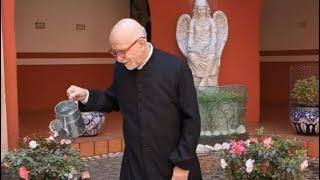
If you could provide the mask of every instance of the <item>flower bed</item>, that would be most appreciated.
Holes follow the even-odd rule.
[[[302,144],[294,139],[286,139],[275,136],[263,136],[262,133],[263,129],[259,129],[257,134],[251,136],[246,140],[239,140],[237,141],[233,140],[220,144],[216,143],[211,150],[223,153],[220,162],[220,167],[224,170],[225,176],[231,179],[237,179],[241,180],[254,179],[303,179],[304,171],[308,166],[307,155],[306,157],[307,152],[304,148]]]
[[[59,138],[57,135],[52,135],[47,138],[37,135],[31,135],[23,138],[19,143],[19,147],[9,152],[3,159],[1,163],[2,165],[11,176],[17,176],[23,179],[71,179],[88,178],[89,176],[86,170],[86,166],[82,160],[79,152],[71,148],[71,140]]]

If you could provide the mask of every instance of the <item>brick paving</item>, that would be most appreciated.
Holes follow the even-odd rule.
[[[89,167],[89,170],[91,177],[92,180],[119,180],[120,166],[121,168],[122,153],[118,153],[116,154],[112,154],[101,156],[101,158],[95,158],[87,159],[86,161]],[[319,180],[319,159],[310,159],[309,161],[309,165],[306,171],[305,172],[305,179],[308,180]],[[221,166],[217,166],[210,172],[203,172],[203,179],[206,180],[225,180],[226,178],[224,175],[223,170],[219,167]],[[217,155],[213,155],[214,159],[219,157]]]

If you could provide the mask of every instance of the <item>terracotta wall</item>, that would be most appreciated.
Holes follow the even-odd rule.
[[[100,89],[105,89],[111,82],[113,75],[113,65],[109,64],[94,64],[92,65],[87,64],[83,65],[32,65],[18,66],[18,91],[19,107],[20,111],[34,111],[53,110],[55,105],[60,101],[67,99],[66,90],[72,84],[87,88]]]
[[[305,62],[262,62],[261,65],[261,80],[260,78],[261,86],[261,105],[264,106],[279,106],[277,105],[285,106],[289,105],[290,83],[290,66],[294,64],[301,63],[307,63]],[[319,62],[311,62],[317,64],[319,67]]]
[[[8,150],[8,140],[7,121],[7,113],[6,104],[5,87],[4,68],[3,48],[3,43],[2,24],[2,20],[1,23],[1,157],[2,159],[2,155]]]
[[[8,147],[11,148],[15,147],[17,144],[17,140],[19,136],[18,108],[17,91],[17,83],[16,60],[16,55],[14,23],[14,1],[8,0],[1,0],[1,18],[3,29],[2,27],[3,43],[3,49],[4,69],[5,87],[6,87],[5,91],[6,99],[5,98],[6,109],[8,137]]]
[[[240,3],[235,3],[231,1],[226,1],[209,0],[212,11],[218,9],[224,11],[228,17],[229,29],[229,38],[223,53],[221,65],[219,82],[221,85],[228,84],[245,84],[248,89],[248,103],[247,120],[251,122],[258,122],[259,118],[259,20],[260,12],[262,5],[262,0],[251,0]],[[41,66],[18,66],[18,72],[19,76],[18,80],[19,88],[19,106],[23,110],[31,110],[52,109],[56,102],[65,98],[65,90],[69,84],[78,84],[87,87],[94,87],[103,88],[110,83],[112,69],[112,65],[65,65],[49,66],[43,65]],[[153,44],[157,47],[183,58],[178,49],[175,39],[176,22],[179,16],[183,13],[191,13],[194,1],[175,1],[163,0],[161,1],[150,1],[152,24],[152,30]]]
[[[78,85],[88,88],[94,88],[103,89],[110,84],[112,77],[112,60],[107,56],[100,57],[100,55],[107,52],[110,48],[106,42],[109,32],[114,24],[120,19],[129,16],[130,12],[130,4],[129,0],[94,0],[96,1],[86,0],[81,1],[73,0],[68,1],[32,0],[28,1],[20,0],[16,0],[15,13],[15,28],[18,56],[17,62],[18,82],[18,89],[19,111],[44,111],[53,110],[54,106],[60,101],[66,99],[65,90],[72,84]],[[46,22],[46,29],[35,29],[34,22]],[[76,30],[76,24],[85,24],[86,28],[82,31]]]
[[[259,86],[259,31],[260,15],[263,4],[263,0],[252,0],[237,2],[225,0],[221,1],[215,0],[208,0],[209,3],[212,10],[220,10],[224,11],[228,18],[229,28],[229,38],[227,42],[222,56],[222,60],[220,69],[219,82],[220,85],[231,84],[245,84],[248,89],[248,102],[246,118],[248,122],[258,122],[259,120],[260,91]],[[193,0],[187,1],[173,1],[169,0],[155,1],[150,0],[151,15],[152,23],[152,34],[154,46],[174,54],[184,59],[178,49],[175,38],[176,23],[179,16],[184,13],[191,13],[194,2]]]

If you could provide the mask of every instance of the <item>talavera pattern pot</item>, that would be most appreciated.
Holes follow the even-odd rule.
[[[293,126],[294,126],[298,133],[304,134],[307,135],[315,135],[319,134],[319,108],[317,107],[308,107],[296,106],[292,106],[290,110],[290,119]]]
[[[103,127],[105,123],[105,114],[101,112],[82,112],[81,115],[85,125],[85,130],[82,136],[94,136],[99,134],[103,129]]]

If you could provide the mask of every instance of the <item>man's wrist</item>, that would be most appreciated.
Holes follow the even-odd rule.
[[[89,90],[86,89],[86,95],[85,99],[81,101],[82,104],[86,104],[88,102],[89,96]]]

